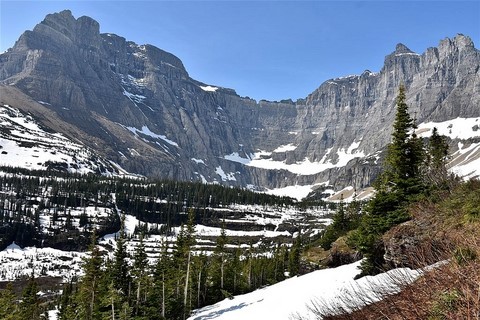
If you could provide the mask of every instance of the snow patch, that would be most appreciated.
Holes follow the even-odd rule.
[[[180,146],[175,142],[169,139],[164,135],[160,135],[153,132],[147,127],[149,126],[142,126],[142,128],[138,129],[134,127],[129,127],[121,125],[125,128],[131,132],[135,135],[139,133],[153,138],[162,140],[167,143],[176,147]]]
[[[290,151],[294,151],[297,147],[292,144],[286,144],[288,145],[284,145],[277,148],[272,152],[277,153],[278,153]]]
[[[458,118],[441,122],[429,122],[421,123],[416,131],[420,138],[430,137],[432,133],[434,127],[436,127],[440,135],[444,135],[452,139],[460,139],[464,140],[476,137],[480,137],[480,117],[474,118],[462,118],[458,117]]]
[[[204,160],[193,158],[190,159],[197,164],[202,164],[206,165],[205,164]]]
[[[335,268],[316,271],[299,277],[294,277],[273,285],[247,294],[236,296],[232,299],[226,299],[213,305],[198,310],[187,320],[202,320],[213,319],[220,320],[243,319],[265,319],[286,320],[293,319],[297,314],[308,320],[319,319],[307,308],[312,301],[320,301],[327,305],[333,304],[346,296],[358,297],[357,304],[362,307],[365,301],[375,302],[383,298],[375,292],[380,291],[386,294],[392,294],[400,291],[399,282],[406,284],[412,282],[420,276],[422,272],[417,270],[412,270],[408,268],[397,269],[372,277],[364,277],[358,280],[352,280],[359,272],[360,261]]]
[[[215,86],[206,85],[208,86],[199,86],[201,89],[207,92],[216,92],[218,89],[218,87],[213,87]]]
[[[222,179],[222,181],[236,181],[236,179],[234,175],[234,173],[225,173],[221,166],[217,166],[219,167],[216,167],[215,173],[219,175]]]

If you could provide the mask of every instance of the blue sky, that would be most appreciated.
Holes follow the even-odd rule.
[[[235,89],[238,94],[257,99],[277,100],[290,98],[294,100],[305,97],[327,79],[353,74],[359,74],[366,69],[377,72],[381,69],[385,56],[393,51],[397,43],[402,42],[415,52],[422,53],[429,47],[437,46],[440,40],[461,33],[470,36],[478,49],[480,41],[480,1],[265,1],[40,1],[0,0],[0,53],[12,46],[23,31],[30,30],[49,13],[70,9],[76,18],[86,14],[100,23],[101,32],[115,33],[139,44],[149,43],[174,54],[182,60],[191,77],[206,83]]]

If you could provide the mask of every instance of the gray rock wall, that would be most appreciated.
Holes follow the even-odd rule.
[[[0,56],[0,80],[2,84],[16,87],[34,100],[47,102],[59,121],[70,123],[72,127],[68,134],[83,141],[103,155],[118,163],[128,170],[147,175],[186,180],[203,180],[243,186],[250,185],[269,188],[298,184],[310,184],[328,181],[337,188],[353,184],[358,188],[369,184],[379,171],[379,164],[374,154],[385,147],[389,140],[398,85],[406,84],[408,103],[418,122],[430,120],[439,121],[453,118],[479,116],[480,89],[479,52],[468,37],[462,35],[442,40],[437,48],[430,48],[423,54],[414,53],[402,44],[397,45],[395,51],[386,56],[384,66],[377,74],[366,70],[362,75],[330,79],[303,100],[278,102],[258,101],[238,96],[233,89],[219,87],[214,91],[203,90],[207,85],[190,78],[180,59],[169,53],[150,45],[139,45],[113,34],[99,34],[99,23],[88,17],[74,18],[69,10],[49,15],[31,31],[26,31],[11,49]],[[288,171],[259,169],[223,159],[236,151],[244,159],[260,150],[271,152],[280,146],[292,144],[296,149],[270,154],[270,160],[293,164],[304,161],[338,163],[338,152],[344,152],[355,143],[360,143],[354,152],[362,152],[367,158],[353,160],[344,167],[316,173],[299,175]],[[218,173],[219,167],[228,175],[224,180]]]

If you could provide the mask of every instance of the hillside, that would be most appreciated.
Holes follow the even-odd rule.
[[[402,286],[402,291],[368,307],[359,310],[354,307],[358,303],[359,295],[345,296],[328,307],[323,306],[322,318],[334,320],[347,319],[477,319],[480,307],[478,282],[480,278],[479,266],[480,248],[479,222],[480,182],[477,180],[457,185],[451,192],[439,192],[411,206],[410,211],[413,219],[395,227],[384,235],[388,260],[395,265],[407,265],[418,268],[423,268],[437,261],[443,262],[435,268],[427,268],[426,272],[414,282],[409,284],[400,282]],[[338,315],[343,310],[356,311],[348,314]],[[378,290],[377,294],[382,294],[382,290]]]

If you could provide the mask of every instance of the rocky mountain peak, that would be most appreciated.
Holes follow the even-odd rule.
[[[454,42],[456,43],[458,47],[467,47],[474,48],[474,44],[470,37],[466,36],[462,34],[457,34],[454,38]]]
[[[329,181],[336,189],[351,185],[360,188],[368,185],[376,175],[378,156],[389,140],[395,100],[399,84],[404,83],[407,89],[409,106],[417,113],[419,121],[443,121],[458,117],[478,117],[478,84],[480,55],[469,37],[461,35],[442,41],[438,48],[431,48],[420,56],[401,43],[385,59],[385,64],[379,72],[364,71],[361,75],[331,78],[303,100],[272,102],[254,100],[237,96],[234,91],[204,83],[190,78],[181,60],[172,54],[150,45],[139,45],[120,36],[108,33],[99,34],[99,23],[88,17],[74,18],[68,10],[48,16],[31,31],[25,32],[12,50],[0,55],[0,83],[9,88],[13,86],[35,101],[42,101],[42,108],[51,109],[53,117],[70,125],[68,134],[99,150],[102,155],[132,172],[175,179],[226,183],[244,186],[251,185],[273,189],[294,185],[315,185]],[[30,110],[40,112],[36,103]],[[20,108],[13,98],[10,105]]]
[[[65,10],[58,13],[50,14],[39,24],[34,28],[34,32],[38,32],[47,36],[52,36],[52,32],[59,33],[66,37],[72,42],[99,48],[100,42],[100,27],[98,22],[90,17],[84,16],[75,19],[70,10]]]
[[[396,46],[395,52],[394,52],[395,54],[410,53],[414,53],[414,52],[410,50],[407,46],[401,43],[398,43]]]

